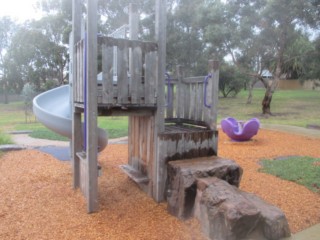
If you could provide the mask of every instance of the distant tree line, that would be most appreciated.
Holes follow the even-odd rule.
[[[255,82],[261,81],[267,89],[262,104],[262,113],[271,114],[270,105],[273,94],[281,77],[305,79],[320,79],[320,38],[319,34],[320,4],[318,0],[301,1],[297,0],[167,0],[167,65],[168,71],[174,71],[176,64],[183,65],[188,75],[206,75],[208,59],[218,59],[221,63],[220,90],[223,96],[235,96],[245,85],[249,89],[248,104],[251,100],[251,89]],[[68,51],[69,34],[71,30],[72,0],[40,0],[36,6],[43,12],[43,17],[39,20],[28,21],[22,24],[17,24],[7,17],[0,18],[0,92],[6,92],[10,91],[21,92],[25,83],[31,83],[37,91],[43,91],[56,85],[67,82],[68,62],[69,58]],[[133,0],[99,0],[99,31],[103,34],[108,34],[123,25],[128,23],[128,5]],[[145,40],[153,40],[154,34],[154,1],[146,0],[135,0],[141,17],[139,38]],[[274,79],[270,85],[262,74],[263,69],[273,74]],[[84,11],[86,6],[86,0],[82,3]]]

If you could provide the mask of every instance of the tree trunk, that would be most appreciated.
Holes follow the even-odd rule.
[[[3,88],[4,98],[4,104],[8,104],[9,102],[8,94],[7,87],[6,86],[7,82],[4,82]]]
[[[246,104],[251,104],[252,102],[252,93],[254,85],[258,82],[258,78],[254,78],[256,77],[252,78],[250,82],[249,83],[249,92]]]
[[[279,83],[281,72],[281,62],[282,61],[278,60],[275,73],[274,79],[271,84],[267,84],[265,95],[262,102],[262,113],[265,115],[272,115],[271,110],[271,103],[273,94],[277,87]]]
[[[247,104],[251,104],[252,102],[252,93],[254,85],[260,80],[263,84],[266,89],[268,88],[268,81],[265,79],[260,75],[255,75],[252,79],[249,84],[249,92],[247,100]]]
[[[265,115],[272,115],[271,112],[271,104],[273,92],[271,90],[269,86],[266,90],[265,95],[262,102],[262,113]]]
[[[6,90],[4,93],[4,104],[8,104],[9,103],[8,94]]]

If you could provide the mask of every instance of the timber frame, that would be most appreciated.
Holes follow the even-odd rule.
[[[157,202],[166,200],[167,161],[217,155],[217,111],[219,68],[219,61],[208,61],[208,71],[211,76],[204,81],[205,76],[189,78],[184,77],[182,67],[177,67],[176,76],[171,79],[165,78],[166,54],[166,0],[155,0],[155,25],[156,33],[154,42],[144,42],[138,40],[138,25],[139,17],[134,4],[130,4],[129,12],[130,39],[119,39],[97,35],[97,0],[87,0],[86,34],[84,34],[81,26],[82,19],[80,0],[73,0],[73,14],[71,44],[70,52],[72,75],[72,130],[72,153],[73,187],[80,188],[87,201],[87,213],[98,211],[98,170],[97,116],[115,116],[124,115],[129,116],[128,148],[129,148],[128,164],[120,166],[137,185]],[[97,81],[98,56],[102,56],[102,81]],[[117,48],[117,67],[113,66],[113,48]],[[84,118],[84,125],[80,122]],[[81,134],[84,127],[85,134]]]

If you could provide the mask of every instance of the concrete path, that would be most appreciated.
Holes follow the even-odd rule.
[[[320,238],[320,224],[317,224],[309,228],[295,234],[289,238],[284,239],[287,240],[319,240]]]
[[[69,146],[69,142],[65,141],[58,141],[42,139],[38,139],[30,137],[28,134],[13,134],[15,135],[11,135],[12,139],[15,143],[15,144],[28,148],[40,147],[51,146],[63,147],[67,147]],[[121,137],[123,138],[111,139],[108,140],[108,144],[116,144],[127,143],[128,137]]]
[[[296,134],[311,137],[320,138],[320,130],[316,129],[310,129],[301,127],[284,125],[272,124],[261,124],[261,128],[285,132]]]

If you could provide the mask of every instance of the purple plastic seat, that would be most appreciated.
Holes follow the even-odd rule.
[[[225,132],[232,140],[237,141],[246,141],[250,140],[253,136],[257,134],[258,130],[259,130],[260,124],[259,120],[257,118],[253,118],[249,120],[246,122],[238,121],[231,117],[230,117],[223,119],[221,122],[221,127],[224,133]]]

